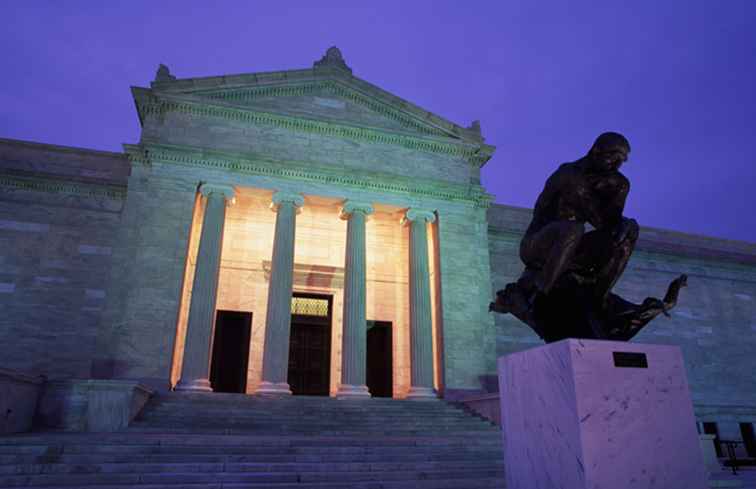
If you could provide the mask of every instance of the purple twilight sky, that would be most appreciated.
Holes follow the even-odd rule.
[[[162,61],[180,78],[310,67],[332,45],[338,45],[355,75],[463,126],[479,118],[486,140],[499,148],[484,169],[483,183],[501,204],[532,207],[545,179],[559,162],[580,158],[602,130],[624,132],[634,149],[623,170],[633,183],[625,213],[644,225],[756,242],[756,163],[753,147],[756,131],[756,0],[538,1],[534,0],[458,1],[307,2],[145,1],[18,1],[1,2],[0,137],[117,151],[123,143],[137,142],[140,129],[128,86],[148,86]]]

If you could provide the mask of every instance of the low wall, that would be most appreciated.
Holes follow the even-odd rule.
[[[497,393],[491,393],[464,398],[459,401],[463,406],[469,410],[499,426],[501,426],[501,416],[499,394]]]

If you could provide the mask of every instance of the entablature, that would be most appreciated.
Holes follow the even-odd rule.
[[[151,166],[154,162],[255,175],[270,176],[285,179],[339,186],[381,193],[388,193],[428,199],[456,202],[483,208],[488,207],[493,201],[493,196],[485,192],[482,186],[475,184],[464,185],[435,180],[422,180],[362,170],[346,172],[302,162],[277,160],[256,156],[184,146],[168,145],[150,142],[145,142],[138,145],[124,145],[125,151],[133,165]]]

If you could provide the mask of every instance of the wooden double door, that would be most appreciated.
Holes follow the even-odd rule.
[[[332,296],[294,293],[292,307],[288,375],[288,382],[293,395],[311,395],[328,396],[330,388],[332,323]],[[366,383],[373,397],[393,397],[392,361],[392,330],[390,322],[368,321],[367,328]]]

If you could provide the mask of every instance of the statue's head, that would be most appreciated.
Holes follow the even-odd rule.
[[[596,139],[588,154],[591,164],[593,170],[602,172],[609,171],[617,171],[628,158],[630,151],[630,146],[628,141],[623,135],[613,132],[605,132]]]

